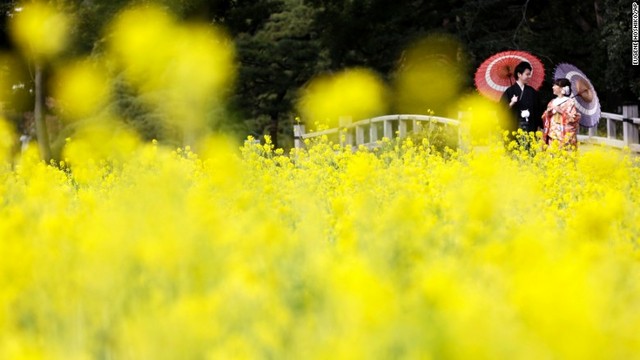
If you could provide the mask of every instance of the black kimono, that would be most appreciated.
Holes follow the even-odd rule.
[[[520,128],[526,131],[536,131],[542,127],[541,112],[537,91],[530,86],[526,85],[524,86],[524,90],[521,89],[517,82],[505,90],[501,98],[501,101],[508,106],[511,100],[512,96],[516,95],[518,97],[518,101],[510,109],[512,114],[511,119],[512,122],[509,127],[510,130],[516,130]],[[529,114],[528,118],[522,117],[522,111],[528,110]]]

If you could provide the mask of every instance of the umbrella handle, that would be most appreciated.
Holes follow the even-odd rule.
[[[585,89],[576,94],[576,96],[578,96],[582,97],[582,94],[589,91],[589,89]]]
[[[571,98],[580,97],[584,99],[582,96],[582,94],[589,91],[589,89],[586,89],[576,94],[573,94],[569,97]],[[584,101],[589,101],[587,100],[586,100]]]

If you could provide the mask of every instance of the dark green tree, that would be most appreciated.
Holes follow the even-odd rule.
[[[286,147],[290,145],[292,123],[295,117],[294,104],[298,89],[315,74],[323,70],[321,49],[317,34],[312,27],[315,10],[300,0],[285,0],[276,2],[271,1],[255,3],[251,8],[257,12],[248,12],[247,8],[236,8],[228,24],[233,25],[242,25],[236,20],[240,14],[266,15],[265,9],[271,10],[268,17],[257,18],[263,20],[262,25],[242,27],[235,36],[240,63],[238,85],[234,105],[241,113],[254,135],[269,134],[275,144]],[[247,21],[248,25],[254,25],[252,21]],[[236,28],[232,26],[231,30],[235,32]]]
[[[601,18],[599,30],[601,35],[598,46],[604,47],[606,54],[605,62],[600,69],[601,79],[599,83],[612,95],[611,106],[620,105],[624,102],[638,103],[640,99],[640,66],[631,66],[632,51],[631,44],[631,3],[625,4],[621,6],[619,1],[613,0],[598,1]]]
[[[307,0],[307,3],[318,9],[314,26],[321,35],[322,45],[328,51],[331,69],[335,70],[355,66],[366,66],[382,74],[389,74],[394,70],[403,51],[411,44],[430,33],[435,32],[455,33],[456,11],[464,2],[452,0],[446,1],[402,0]]]
[[[492,54],[499,51],[510,49],[526,50],[540,57],[546,68],[546,78],[541,90],[544,98],[551,98],[551,85],[555,66],[560,63],[567,62],[578,66],[590,79],[595,86],[605,111],[617,111],[616,106],[625,101],[638,100],[638,67],[631,67],[631,45],[630,40],[631,6],[615,0],[600,0],[580,2],[553,1],[547,0],[541,1],[488,0],[467,2],[457,10],[460,21],[458,21],[458,34],[467,46],[471,62],[476,66]]]
[[[70,48],[68,56],[99,55],[104,41],[104,27],[118,11],[131,3],[159,3],[182,19],[210,22],[225,27],[235,41],[239,61],[238,78],[230,104],[233,112],[224,114],[227,121],[214,123],[220,128],[257,136],[268,133],[281,147],[290,144],[291,122],[295,116],[293,105],[299,89],[316,74],[358,66],[369,67],[391,81],[411,45],[428,34],[443,33],[457,37],[464,45],[463,55],[468,64],[465,87],[473,91],[473,73],[482,61],[495,52],[510,49],[527,50],[539,56],[545,65],[547,74],[542,90],[544,97],[550,97],[550,83],[555,65],[561,62],[573,63],[586,73],[596,87],[605,111],[617,111],[616,106],[628,101],[638,101],[640,85],[639,66],[631,66],[631,5],[617,0],[597,0],[575,3],[546,0],[477,0],[471,1],[377,0],[114,0],[109,2],[93,0],[56,0],[74,14],[79,21],[74,29],[74,46]],[[139,96],[120,80],[113,104],[119,113],[147,138],[157,137],[162,130],[155,125],[158,114],[139,101]],[[0,1],[3,47],[11,48],[6,32],[7,9],[13,8],[15,1]],[[221,114],[212,114],[211,118],[220,118]]]

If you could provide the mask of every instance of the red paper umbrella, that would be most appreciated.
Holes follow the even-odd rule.
[[[514,75],[515,68],[520,62],[525,61],[530,63],[532,68],[532,75],[529,81],[528,85],[537,90],[541,87],[544,77],[544,67],[541,61],[536,57],[524,51],[504,51],[491,56],[482,63],[475,73],[475,82],[477,90],[487,97],[494,100],[499,100],[505,90],[515,82]]]

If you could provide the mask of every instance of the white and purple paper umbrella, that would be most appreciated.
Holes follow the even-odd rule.
[[[576,107],[581,116],[580,121],[580,125],[587,127],[593,127],[597,126],[600,119],[601,113],[600,103],[595,90],[592,84],[583,72],[573,65],[566,63],[561,63],[555,68],[554,79],[563,78],[567,78],[571,84],[572,95],[576,100]]]

